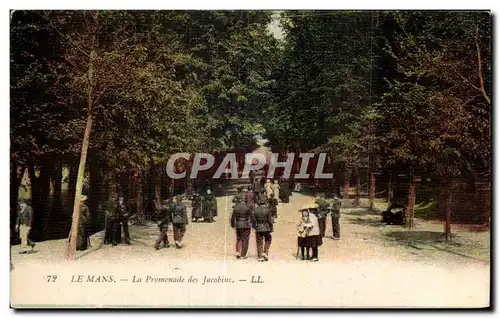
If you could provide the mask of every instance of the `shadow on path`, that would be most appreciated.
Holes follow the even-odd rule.
[[[361,218],[357,217],[359,218],[354,218],[350,220],[349,219],[349,223],[354,224],[366,226],[377,227],[384,227],[387,225],[386,224],[381,222],[381,219],[376,219],[372,218],[366,219]]]

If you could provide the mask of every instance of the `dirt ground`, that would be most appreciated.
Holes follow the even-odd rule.
[[[65,240],[38,242],[35,254],[18,255],[19,245],[11,248],[12,269],[11,282],[13,303],[46,305],[62,303],[72,305],[93,306],[97,305],[170,306],[260,306],[367,307],[484,307],[489,305],[490,266],[489,261],[489,232],[472,232],[460,227],[452,227],[453,236],[451,243],[444,242],[442,235],[443,225],[417,220],[415,229],[410,231],[402,227],[381,225],[379,215],[366,209],[347,205],[341,209],[341,239],[335,242],[331,237],[331,223],[328,219],[326,236],[319,252],[320,261],[316,263],[296,259],[296,226],[300,217],[298,208],[311,200],[310,196],[294,193],[289,204],[279,204],[269,262],[259,263],[256,259],[255,237],[252,232],[248,260],[238,260],[234,257],[235,245],[235,234],[229,223],[232,196],[218,197],[219,214],[215,223],[189,223],[182,249],[169,248],[156,251],[152,246],[159,232],[155,224],[130,227],[132,245],[101,245],[103,232],[97,233],[91,237],[92,248],[77,254],[77,261],[66,265],[63,260]],[[163,272],[181,271],[187,275],[203,271],[213,276],[231,277],[236,283],[195,288],[183,285],[180,289],[184,296],[159,297],[150,295],[152,291],[143,285],[138,289],[126,287],[111,294],[102,288],[84,299],[66,295],[58,300],[35,292],[31,294],[18,294],[28,279],[39,279],[40,271],[50,269],[64,271],[66,276],[74,272],[103,270],[127,277],[148,271],[157,275],[159,266]],[[245,281],[234,277],[260,276],[267,282],[240,287],[233,285]],[[55,298],[62,289],[52,290]],[[116,301],[117,293],[121,295],[120,301]]]

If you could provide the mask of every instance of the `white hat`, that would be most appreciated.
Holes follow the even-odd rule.
[[[80,201],[86,201],[87,200],[87,196],[85,195],[81,195],[80,197]]]

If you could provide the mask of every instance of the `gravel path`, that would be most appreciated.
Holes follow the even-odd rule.
[[[103,232],[95,234],[92,238],[92,249],[78,253],[78,262],[63,265],[65,239],[37,243],[37,253],[22,255],[17,254],[19,246],[12,247],[12,297],[17,303],[49,305],[57,303],[89,305],[186,306],[267,306],[400,307],[484,307],[489,305],[490,262],[415,244],[402,244],[401,237],[407,234],[393,235],[391,228],[379,225],[378,217],[361,208],[342,208],[341,227],[341,241],[331,240],[331,224],[327,223],[326,239],[320,249],[320,263],[295,260],[296,246],[296,225],[300,217],[298,207],[311,200],[310,196],[294,193],[289,204],[280,204],[278,208],[279,217],[276,222],[269,262],[261,263],[256,261],[255,237],[252,232],[248,260],[235,260],[235,234],[229,223],[232,196],[218,197],[219,214],[215,223],[190,223],[184,240],[185,247],[181,249],[172,248],[155,251],[152,247],[158,231],[156,225],[130,226],[132,245],[101,246]],[[84,298],[74,296],[82,291],[73,285],[57,298],[56,293],[63,293],[62,289],[52,290],[45,296],[35,291],[26,293],[19,287],[38,279],[42,270],[70,272],[106,270],[115,275],[129,276],[147,272],[158,275],[158,267],[169,273],[183,273],[188,276],[203,271],[210,277],[225,276],[237,281],[231,284],[214,284],[198,288],[191,287],[187,284],[179,285],[176,290],[184,296],[156,297],[151,288],[143,284],[114,290],[111,294],[109,289],[102,287]],[[238,285],[237,277],[259,276],[266,281],[262,284]]]

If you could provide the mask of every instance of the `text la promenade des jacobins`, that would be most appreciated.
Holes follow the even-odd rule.
[[[267,157],[262,153],[246,153],[245,160],[241,176],[242,180],[248,178],[251,171],[257,171],[268,165],[267,178],[273,179],[277,168],[284,168],[282,176],[289,179],[294,163],[300,161],[300,170],[294,175],[294,179],[307,179],[311,176],[308,172],[311,159],[317,156],[313,153],[299,153],[296,157],[296,153],[288,153],[285,161],[279,161],[279,153],[273,153]],[[180,179],[188,177],[192,179],[197,178],[199,172],[208,170],[214,168],[215,158],[212,154],[206,153],[197,153],[193,155],[189,153],[176,153],[170,157],[167,162],[166,169],[167,175],[173,179]],[[237,153],[227,153],[217,168],[212,177],[214,179],[219,179],[223,174],[230,175],[230,179],[238,179],[240,164],[237,159]],[[319,153],[315,162],[314,179],[332,179],[334,174],[323,172],[327,160],[330,161],[326,153]],[[189,175],[185,169],[179,168],[179,163],[182,158],[185,162],[189,162],[191,167]]]
[[[141,276],[133,275],[132,278],[119,278],[112,275],[72,275],[70,283],[113,283],[126,282],[135,283],[158,284],[158,283],[197,284],[205,285],[209,284],[232,283],[240,282],[241,283],[264,283],[264,280],[259,276],[251,276],[247,278],[242,278],[236,279],[224,276],[189,276],[177,275],[166,277],[162,277],[147,275]],[[46,282],[54,283],[58,280],[52,274]]]

